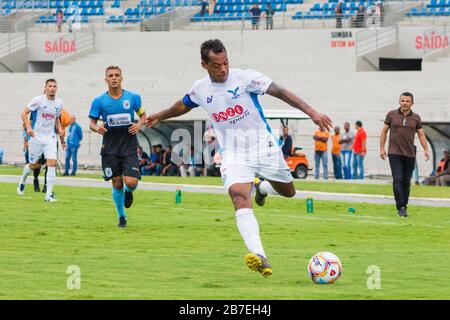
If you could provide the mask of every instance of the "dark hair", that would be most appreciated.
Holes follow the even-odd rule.
[[[122,75],[122,69],[121,71],[120,67],[112,65],[108,66],[105,70],[105,76],[109,70],[119,70]]]
[[[46,85],[50,82],[58,83],[57,82],[55,79],[51,78],[49,80],[48,78],[45,82],[45,86],[48,86]]]
[[[363,127],[362,122],[358,120],[358,122],[357,120],[355,124],[360,127]]]
[[[403,96],[411,97],[412,102],[414,102],[414,97],[412,93],[408,92],[403,92],[400,96],[400,97]]]
[[[138,146],[138,150],[139,148],[142,152],[143,148],[140,146]]]
[[[207,63],[209,62],[209,52],[211,51],[217,54],[217,53],[226,52],[225,46],[223,44],[219,39],[211,39],[202,43],[201,46],[200,50],[202,62],[203,61]]]

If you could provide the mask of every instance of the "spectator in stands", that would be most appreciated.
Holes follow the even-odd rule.
[[[342,142],[339,126],[335,126],[334,129],[335,134],[333,135],[332,140],[332,149],[331,153],[332,155],[333,167],[335,179],[342,179],[342,173],[341,152]]]
[[[351,167],[351,163],[353,152],[352,148],[354,139],[354,134],[350,129],[350,123],[345,121],[344,126],[344,131],[341,138],[340,143],[342,144],[341,149],[342,162],[343,166],[344,179],[350,179],[352,178]]]
[[[279,139],[281,146],[284,158],[286,159],[288,157],[292,155],[292,139],[290,135],[289,134],[289,128],[286,126],[284,126],[283,129],[283,134]]]
[[[220,153],[215,149],[219,147],[218,146],[215,136],[210,136],[209,139],[206,153],[209,157],[209,161],[204,164],[208,164],[206,170],[206,175],[209,176],[220,176],[220,164],[221,160]]]
[[[342,28],[342,23],[343,11],[342,4],[343,6],[343,1],[339,1],[335,8],[336,26],[336,28]]]
[[[145,168],[144,166],[144,171],[145,175],[160,175],[160,171],[157,169],[160,169],[160,156],[156,145],[153,145],[151,149],[150,160],[149,159],[148,164]]]
[[[450,149],[446,148],[443,150],[444,156],[444,157],[439,164],[440,165],[442,169],[438,176],[437,177],[436,182],[436,186],[446,186],[450,185],[450,161],[449,150]]]
[[[183,156],[183,160],[182,163],[179,168],[180,169],[180,173],[182,177],[187,177],[188,173],[189,173],[190,178],[191,177],[202,175],[204,166],[203,163],[202,155],[198,153],[196,154],[195,155],[194,148],[192,145],[189,155],[185,156]]]
[[[450,149],[446,148],[442,150],[443,153],[443,157],[438,164],[437,170],[436,170],[435,174],[431,175],[431,176],[426,178],[423,182],[423,184],[428,185],[445,185],[448,181],[449,177],[450,161],[449,150]],[[443,183],[445,184],[440,184]]]
[[[324,128],[322,128],[317,130],[314,134],[313,138],[315,141],[315,151],[314,155],[315,169],[315,179],[319,179],[320,167],[320,163],[322,160],[323,168],[323,177],[326,181],[328,178],[328,165],[327,146],[327,142],[329,138],[329,132]]]
[[[208,5],[209,16],[212,16],[214,13],[215,6],[216,4],[216,0],[209,0],[209,7]]]
[[[365,8],[363,4],[360,4],[358,8],[358,10],[356,14],[356,27],[359,28],[363,28],[366,26],[365,15]]]
[[[367,152],[366,145],[367,136],[362,126],[362,121],[356,121],[355,125],[356,133],[353,146],[354,155],[353,160],[353,174],[352,179],[364,179],[364,158]],[[357,173],[359,169],[359,174]]]
[[[0,147],[0,166],[3,162],[4,150]]]
[[[176,164],[172,162],[172,148],[169,144],[169,146],[167,146],[163,156],[162,167],[163,165],[162,171],[162,175],[165,176],[177,176],[178,174],[178,168]]]
[[[202,18],[205,14],[208,6],[208,1],[204,0],[202,0],[201,5],[201,9],[200,14]]]
[[[270,29],[273,30],[273,17],[275,13],[275,11],[270,2],[268,2],[266,8],[265,12],[266,24],[266,30]]]
[[[149,157],[143,150],[144,149],[140,146],[138,146],[137,151],[138,158],[139,164],[139,168],[142,175],[145,175],[145,168],[149,163],[150,158]]]
[[[83,137],[82,130],[81,126],[76,122],[76,116],[72,114],[70,117],[70,124],[68,128],[68,132],[69,132],[67,140],[66,156],[65,161],[65,171],[63,175],[65,176],[69,175],[70,163],[71,158],[73,162],[71,176],[75,176],[76,174],[78,164],[77,160],[77,156],[78,150],[81,145],[80,143]]]
[[[62,11],[63,10],[58,10],[56,17],[57,31],[57,32],[61,32],[62,25],[64,20],[64,15]]]
[[[376,12],[378,16],[379,22],[379,26],[382,26],[384,21],[384,9],[383,2],[381,1],[377,1],[376,4]]]
[[[250,10],[249,8],[249,12],[251,16],[252,31],[253,30],[258,30],[259,26],[260,19],[261,15],[261,10],[256,2]]]

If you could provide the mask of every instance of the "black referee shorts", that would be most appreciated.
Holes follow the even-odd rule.
[[[107,181],[114,177],[122,176],[127,176],[136,178],[140,180],[141,178],[141,174],[139,168],[139,163],[137,154],[131,154],[127,156],[106,155],[102,155],[102,166],[104,179]]]

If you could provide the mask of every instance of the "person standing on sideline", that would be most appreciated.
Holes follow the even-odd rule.
[[[356,133],[353,146],[354,153],[353,162],[353,174],[352,179],[364,179],[364,158],[367,152],[366,145],[367,136],[365,131],[362,127],[362,121],[356,121],[355,125]],[[359,169],[359,174],[357,173]]]
[[[328,165],[327,146],[327,142],[329,138],[329,133],[324,127],[320,127],[314,134],[313,138],[315,141],[315,151],[314,155],[315,167],[315,179],[319,179],[320,171],[320,163],[322,160],[323,168],[323,177],[326,181],[328,178]]]
[[[78,150],[80,146],[80,142],[83,138],[82,130],[80,125],[76,121],[75,115],[70,115],[70,125],[68,129],[69,132],[67,140],[67,145],[65,163],[65,169],[64,176],[68,176],[70,167],[70,161],[72,158],[73,164],[71,176],[75,176],[77,169],[77,156]]]
[[[290,156],[292,155],[292,138],[289,134],[289,128],[286,126],[287,127],[283,127],[283,134],[280,138],[280,143],[283,155],[285,159]]]
[[[342,179],[342,166],[340,154],[341,152],[341,146],[342,146],[340,130],[339,126],[335,126],[334,129],[335,134],[333,135],[332,140],[332,149],[331,153],[332,155],[333,167],[335,179]]]
[[[351,163],[353,152],[352,148],[354,140],[354,134],[350,129],[350,123],[345,121],[344,126],[344,131],[341,138],[340,143],[342,144],[341,149],[341,154],[343,167],[344,179],[351,179],[352,177],[351,167]]]
[[[388,156],[393,178],[393,190],[399,217],[408,217],[407,208],[410,191],[412,173],[416,162],[416,147],[414,143],[415,134],[417,133],[421,144],[424,150],[425,159],[428,160],[430,157],[425,135],[422,128],[421,119],[419,115],[411,110],[414,100],[413,94],[409,92],[405,92],[400,95],[399,103],[400,107],[387,113],[380,137],[380,156],[384,161],[386,157],[385,145],[388,131],[390,130],[388,151],[387,156]]]

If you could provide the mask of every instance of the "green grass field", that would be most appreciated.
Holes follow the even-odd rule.
[[[447,269],[450,262],[450,208],[410,207],[408,219],[397,218],[391,205],[354,204],[339,202],[316,201],[314,214],[306,214],[304,200],[270,197],[265,207],[255,209],[260,225],[263,243],[274,269],[274,273],[269,279],[248,270],[242,259],[247,252],[236,226],[232,207],[227,195],[183,193],[182,204],[176,205],[173,193],[136,190],[134,206],[128,210],[128,228],[124,230],[117,229],[116,215],[110,189],[54,187],[59,201],[55,203],[44,203],[42,194],[33,193],[29,187],[24,197],[15,195],[16,184],[0,183],[0,212],[3,220],[0,226],[0,299],[450,299],[450,274]],[[313,284],[307,275],[307,264],[311,256],[318,251],[331,251],[340,257],[343,265],[343,276],[335,284],[323,286]],[[81,274],[81,290],[70,290],[65,286],[69,275],[65,272],[70,265],[80,266]],[[373,264],[381,269],[381,290],[367,289],[367,270]],[[350,205],[358,211],[353,215],[346,213]]]
[[[360,194],[383,195],[392,196],[393,193],[391,184],[382,185],[378,184],[363,184],[344,182],[319,182],[303,180],[295,180],[296,190],[341,193],[349,194],[350,193]],[[162,183],[182,184],[205,185],[224,185],[219,177],[189,177],[183,178],[177,177],[155,176],[143,176],[141,180],[145,182]],[[411,190],[411,197],[440,198],[450,198],[450,193],[448,188],[444,188],[431,186],[418,186],[412,185]],[[7,166],[0,166],[0,175],[21,175],[24,168]],[[102,179],[101,174],[87,174],[80,171],[76,176],[80,178],[89,178]]]

